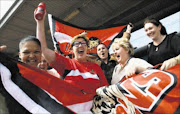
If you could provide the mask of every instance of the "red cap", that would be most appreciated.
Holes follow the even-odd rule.
[[[42,7],[44,10],[46,8],[46,4],[44,2],[40,2],[42,3],[39,3],[38,7]]]

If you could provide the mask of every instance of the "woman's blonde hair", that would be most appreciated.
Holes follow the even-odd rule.
[[[87,46],[89,46],[89,38],[87,37],[87,33],[85,32],[82,33],[77,35],[73,37],[73,38],[70,44],[71,44],[71,49],[73,47],[75,40],[80,39],[78,38],[83,38],[86,42]]]
[[[128,50],[129,55],[132,56],[133,56],[134,52],[133,49],[133,47],[127,38],[116,38],[112,44],[112,46],[113,48],[115,44],[119,44],[118,45],[126,50]]]

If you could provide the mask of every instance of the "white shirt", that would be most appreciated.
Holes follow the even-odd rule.
[[[142,59],[136,58],[131,58],[127,63],[124,68],[121,68],[121,65],[119,64],[116,65],[114,69],[112,77],[111,84],[115,84],[119,82],[126,74],[127,71],[131,69],[133,68],[131,67],[135,67],[140,66],[146,68],[151,67],[153,66],[146,61]]]

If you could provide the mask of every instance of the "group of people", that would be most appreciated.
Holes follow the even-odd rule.
[[[133,74],[141,72],[158,64],[162,64],[161,68],[159,69],[163,70],[167,70],[167,69],[180,63],[180,46],[177,45],[180,43],[180,39],[179,36],[174,33],[168,35],[165,28],[162,24],[162,23],[157,20],[153,18],[146,18],[144,22],[144,28],[146,33],[148,37],[152,39],[153,43],[152,41],[148,46],[147,52],[148,56],[148,61],[138,58],[134,58],[133,55],[133,48],[130,42],[129,43],[131,28],[132,30],[132,26],[128,25],[127,28],[126,32],[124,34],[120,40],[120,38],[116,38],[113,43],[112,46],[114,54],[115,58],[116,56],[116,62],[115,60],[111,60],[110,57],[107,46],[106,45],[101,43],[97,47],[97,54],[101,61],[102,61],[101,66],[101,67],[104,72],[109,84],[114,84],[120,81],[124,76],[129,77],[127,76],[132,76]]]
[[[37,30],[36,37],[32,36],[28,36],[19,43],[19,57],[21,61],[29,65],[40,68],[59,78],[60,78],[78,88],[82,89],[86,94],[91,93],[95,93],[97,89],[101,87],[110,85],[115,84],[126,79],[134,74],[142,72],[149,68],[151,68],[157,64],[162,63],[161,70],[165,70],[176,65],[180,63],[180,37],[174,34],[168,35],[165,28],[159,21],[152,18],[147,18],[144,23],[144,28],[147,35],[153,41],[150,45],[148,49],[148,61],[138,58],[133,58],[133,47],[129,41],[132,28],[133,28],[130,23],[127,27],[127,29],[122,38],[116,38],[112,44],[112,47],[114,54],[115,59],[111,59],[112,56],[109,54],[107,46],[101,42],[97,47],[97,53],[98,57],[101,62],[100,66],[94,63],[87,61],[88,38],[86,34],[81,34],[74,36],[71,42],[71,48],[74,54],[74,58],[70,59],[48,48],[47,46],[44,27],[44,21],[46,16],[46,12],[42,20],[38,20],[35,18],[37,25]],[[87,107],[79,112],[90,112],[92,105],[92,101],[91,104],[87,104]],[[53,73],[47,70],[47,63],[53,68]],[[0,51],[4,50],[5,46],[1,46]],[[77,109],[72,108],[73,112]]]

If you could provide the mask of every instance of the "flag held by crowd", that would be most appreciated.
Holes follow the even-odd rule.
[[[80,103],[85,103],[93,100],[92,97],[96,95],[93,93],[84,94],[83,91],[64,81],[45,72],[13,59],[2,53],[0,53],[0,100],[2,101],[0,105],[6,107],[9,113],[56,113],[60,114],[73,113],[77,113],[76,111],[72,111],[69,107],[76,105]],[[119,90],[134,104],[137,113],[180,113],[180,74],[180,64],[179,64],[165,71],[163,71],[156,69],[151,69],[127,79],[117,85]],[[66,55],[71,54],[70,47],[70,42],[72,37],[85,31],[87,31],[90,42],[89,53],[96,53],[96,47],[99,42],[105,43],[108,47],[111,41],[121,32],[126,25],[121,26],[103,27],[89,28],[85,28],[79,27],[63,21],[56,18],[49,14],[49,21],[51,32],[52,37],[56,50],[58,45],[59,46],[61,53]],[[127,113],[127,109],[126,104],[117,98],[116,104],[114,108],[117,113]],[[101,109],[105,109],[103,105],[100,105],[93,107],[96,110]],[[85,108],[83,107],[77,107],[80,108]],[[108,106],[106,110],[107,112],[108,108]],[[4,100],[3,102],[2,97]]]
[[[20,62],[14,60],[1,53],[0,54],[0,63],[1,86],[1,90],[0,94],[5,98],[5,102],[1,102],[1,105],[6,105],[10,112],[25,113],[58,113],[62,114],[67,113],[75,113],[67,107],[71,105],[90,101],[95,94],[83,94],[83,92],[77,88],[47,73],[36,68],[32,67]],[[131,78],[127,79],[118,85],[118,89],[133,103],[136,109],[136,113],[179,113],[180,95],[180,64],[171,68],[166,71],[162,71],[157,69],[148,70],[142,73],[135,75]],[[126,106],[120,99],[117,99],[116,109],[116,113],[127,112]]]
[[[57,113],[61,114],[68,113],[73,113],[71,114],[75,113],[68,108],[62,105],[61,101],[60,100],[58,101],[53,95],[53,93],[50,93],[44,89],[42,89],[46,86],[47,88],[52,81],[51,78],[57,78],[53,76],[36,68],[34,68],[28,65],[15,60],[9,57],[2,53],[0,53],[0,77],[1,75],[0,81],[1,79],[0,86],[0,90],[1,100],[5,99],[5,102],[1,102],[1,106],[5,106],[3,107],[6,108],[6,112],[3,112],[1,108],[2,113],[19,113],[23,114],[32,113]],[[66,85],[64,81],[62,81],[62,88],[68,87],[68,85]],[[40,87],[37,83],[44,85],[44,87]],[[51,91],[54,91],[53,87]],[[59,86],[59,90],[61,91],[60,88]],[[72,88],[75,89],[76,91],[76,88]],[[59,92],[62,94],[64,93]],[[68,94],[67,97],[69,97]],[[59,79],[54,79],[57,80]],[[70,92],[71,94],[71,89]]]
[[[51,34],[55,48],[55,49],[59,48],[56,46],[59,46],[60,50],[61,53],[65,55],[71,54],[70,45],[71,40],[74,36],[84,32],[85,30],[87,33],[88,38],[89,36],[89,42],[88,53],[91,54],[96,54],[96,46],[100,43],[104,43],[108,48],[109,46],[111,41],[119,34],[120,34],[124,27],[125,29],[126,25],[113,25],[109,26],[93,27],[86,28],[80,27],[64,21],[55,17],[50,14],[48,14],[49,23],[50,27]]]

